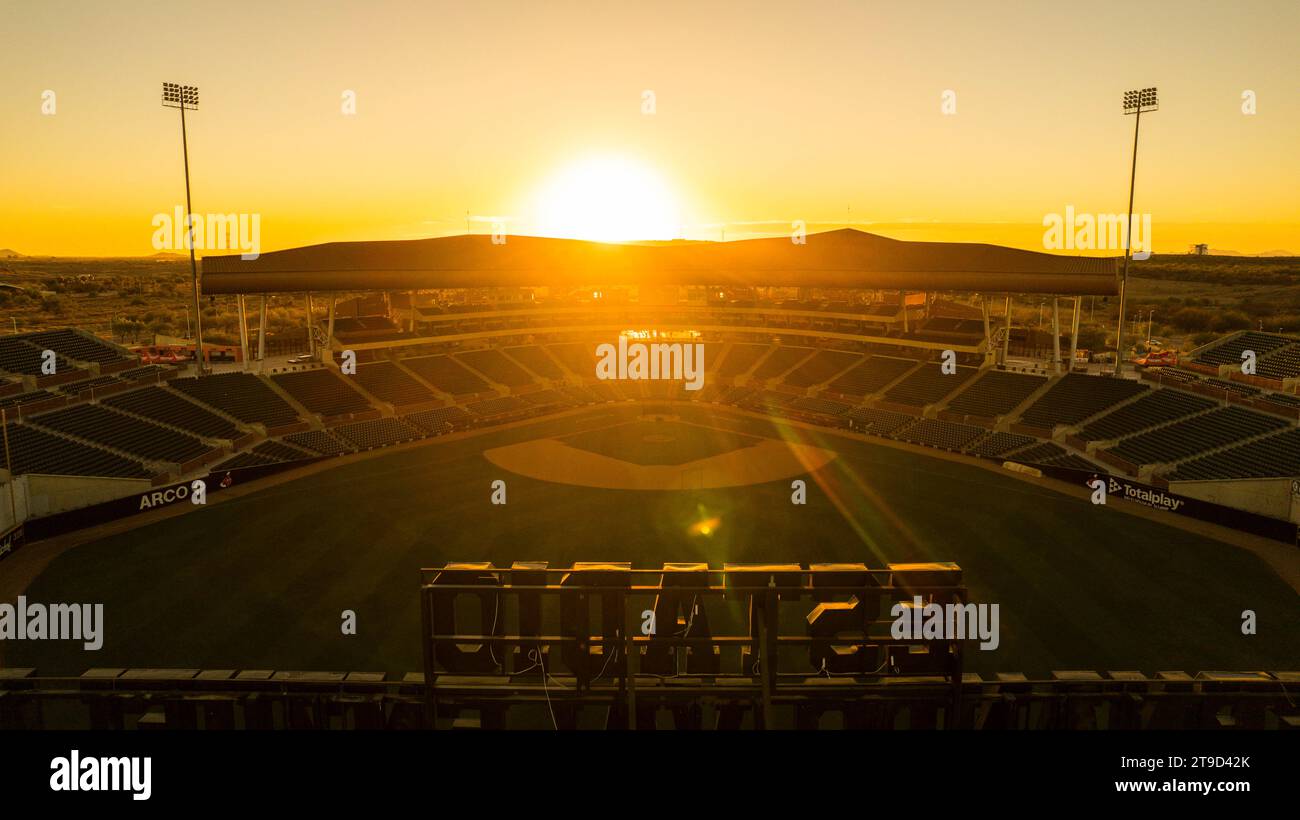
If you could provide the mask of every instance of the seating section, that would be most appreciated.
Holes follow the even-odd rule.
[[[839,416],[851,410],[851,405],[819,397],[799,397],[789,405],[793,409],[805,412],[829,416]]]
[[[569,405],[570,401],[564,394],[556,390],[548,389],[520,395],[520,398],[529,404],[536,407],[556,407]],[[665,383],[660,382],[659,385],[666,387]]]
[[[772,378],[781,375],[812,355],[815,351],[809,348],[778,346],[757,366],[752,375],[754,379],[761,380]]]
[[[234,439],[240,435],[239,429],[227,419],[201,407],[162,386],[150,386],[142,389],[114,395],[102,400],[102,404],[130,413],[141,416],[209,438]]]
[[[1021,419],[1021,423],[1049,429],[1058,424],[1073,425],[1083,421],[1112,406],[1150,389],[1147,385],[1131,380],[1071,373],[1064,376],[1026,410]]]
[[[1161,389],[1152,391],[1139,399],[1101,417],[1082,428],[1079,436],[1087,441],[1117,439],[1217,406],[1215,401],[1204,397],[1172,389]]]
[[[561,379],[564,375],[561,369],[541,346],[524,346],[520,347],[505,348],[503,352],[516,362],[522,365],[529,371],[544,379]]]
[[[1171,481],[1219,479],[1235,479],[1300,476],[1300,429],[1293,428],[1286,431],[1183,463],[1172,473],[1164,477]]]
[[[1247,398],[1252,397],[1262,392],[1260,388],[1243,383],[1229,380],[1213,378],[1205,378],[1202,383],[1235,395]]]
[[[37,390],[6,396],[0,399],[0,408],[10,408],[25,404],[59,398],[58,394],[45,390]]]
[[[60,384],[55,387],[61,393],[74,396],[88,390],[92,390],[114,384],[122,383],[126,380],[120,378],[116,375],[108,375],[98,376]]]
[[[1300,396],[1283,393],[1269,392],[1261,395],[1259,398],[1272,404],[1288,408],[1300,408]]]
[[[492,381],[512,387],[518,387],[534,383],[534,378],[498,350],[494,349],[486,349],[459,353],[455,356],[464,364],[485,375]]]
[[[718,376],[733,377],[744,373],[750,370],[762,355],[770,349],[769,345],[759,344],[735,343],[718,366]]]
[[[988,370],[948,403],[947,409],[961,414],[993,418],[1010,412],[1046,383],[1046,377],[998,370]]]
[[[1020,463],[1052,466],[1073,469],[1103,472],[1094,464],[1085,458],[1072,453],[1052,442],[1044,442],[1035,446],[1020,450],[1006,457],[1010,460]]]
[[[739,401],[738,405],[745,409],[757,412],[779,414],[779,410],[790,405],[798,398],[794,395],[767,390],[755,392]]]
[[[908,375],[884,394],[884,399],[888,401],[918,407],[922,407],[939,401],[957,389],[978,372],[974,367],[958,366],[953,374],[945,373],[938,362],[928,362]]]
[[[1196,361],[1204,364],[1217,365],[1227,364],[1240,365],[1242,361],[1241,354],[1247,350],[1254,351],[1258,360],[1271,352],[1292,343],[1294,340],[1280,335],[1249,331],[1232,338],[1198,355]]]
[[[353,445],[359,450],[366,450],[415,440],[425,437],[424,431],[397,418],[388,417],[346,424],[331,428],[330,432],[345,441]]]
[[[49,349],[66,358],[79,361],[103,364],[117,362],[128,358],[120,349],[104,341],[81,334],[69,329],[58,329],[29,334],[22,337],[39,349]]]
[[[270,387],[255,375],[239,372],[234,372],[197,378],[183,378],[170,381],[169,386],[179,390],[208,405],[245,423],[261,423],[271,428],[300,421],[296,411]]]
[[[1220,447],[1287,426],[1285,420],[1234,406],[1230,406],[1179,421],[1152,431],[1127,438],[1107,450],[1133,463],[1139,465],[1183,460],[1197,453]]]
[[[404,416],[404,420],[430,434],[442,434],[457,429],[463,429],[472,421],[473,417],[469,412],[458,406],[451,406],[422,411]]]
[[[313,430],[290,434],[283,437],[284,441],[304,449],[323,455],[340,455],[355,450],[351,445],[341,441],[327,431],[321,430]]]
[[[147,459],[179,463],[187,461],[209,451],[209,447],[196,437],[126,415],[97,404],[80,404],[36,416],[32,421],[42,427],[90,441]]]
[[[872,408],[858,407],[849,412],[846,417],[853,422],[852,429],[857,431],[875,435],[890,436],[916,420],[916,416]]]
[[[915,360],[880,356],[871,356],[830,383],[829,390],[839,394],[862,397],[873,394],[900,377],[918,364]]]
[[[515,412],[528,408],[527,404],[516,396],[505,396],[472,403],[467,405],[467,409],[473,414],[481,416],[492,416]]]
[[[976,439],[988,432],[984,428],[927,418],[922,418],[905,429],[898,437],[909,442],[952,451],[961,451]]]
[[[1257,361],[1257,375],[1267,378],[1279,380],[1300,376],[1300,344],[1291,344],[1276,350],[1264,358]]]
[[[579,343],[548,344],[545,349],[567,369],[580,378],[593,378],[595,373],[595,346]]]
[[[974,442],[968,446],[967,452],[973,455],[988,457],[1000,457],[1019,449],[1033,444],[1040,440],[1029,436],[1005,432],[993,432],[984,438]]]
[[[44,359],[43,348],[29,342],[21,337],[8,336],[0,338],[0,369],[13,373],[28,375],[41,375]],[[67,359],[55,352],[56,372],[62,373],[75,368]]]
[[[275,441],[263,441],[253,448],[221,463],[217,469],[233,469],[305,460],[314,456],[294,447]]]
[[[358,383],[369,393],[382,401],[395,405],[407,405],[435,401],[435,395],[415,378],[391,361],[382,361],[358,365],[355,377]]]
[[[455,395],[465,395],[486,392],[492,389],[484,380],[447,355],[436,355],[402,360],[402,364],[422,379],[441,391]]]
[[[77,475],[128,478],[146,478],[150,475],[139,462],[24,424],[10,424],[8,430],[11,463],[15,474]]]
[[[825,382],[863,358],[860,354],[830,350],[822,350],[817,352],[785,376],[783,382],[794,387],[805,388]]]
[[[365,398],[345,382],[343,377],[326,368],[276,374],[271,379],[311,412],[327,417],[363,412],[372,408]]]

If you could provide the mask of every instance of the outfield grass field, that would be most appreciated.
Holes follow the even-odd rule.
[[[416,671],[420,669],[418,568],[449,560],[511,562],[631,561],[634,566],[657,567],[666,561],[866,562],[953,561],[962,566],[972,601],[1001,605],[1001,646],[994,652],[968,651],[969,671],[1131,670],[1300,669],[1300,597],[1258,558],[1245,550],[976,466],[703,407],[685,408],[679,421],[641,420],[640,409],[627,405],[430,443],[365,459],[339,459],[337,466],[239,497],[217,495],[209,506],[68,550],[53,560],[25,593],[32,602],[103,602],[106,622],[103,650],[89,654],[72,642],[12,642],[4,648],[6,666],[34,666],[44,673],[77,673],[89,667],[172,667]],[[550,436],[609,456],[651,464],[674,464],[776,437],[833,450],[838,457],[809,475],[805,506],[791,505],[790,479],[713,490],[635,491],[577,486],[508,474],[483,457],[484,450]],[[1258,635],[1241,635],[1241,614],[1247,608],[1258,613]],[[345,637],[339,629],[343,609],[357,613],[358,635]],[[507,504],[491,505],[491,481],[506,481]],[[716,518],[707,535],[692,524]]]

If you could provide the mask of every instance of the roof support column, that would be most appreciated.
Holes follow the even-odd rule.
[[[242,369],[247,371],[249,359],[249,350],[246,307],[244,294],[237,294],[237,301],[240,334],[241,360]]]
[[[983,323],[985,347],[985,364],[987,364],[989,358],[992,353],[992,349],[989,308],[987,295],[981,294],[981,307]]]
[[[1074,363],[1076,361],[1078,345],[1077,347],[1080,320],[1081,306],[1081,296],[1076,296],[1074,300],[1074,305],[1072,321],[1070,358],[1068,363],[1067,372],[1073,371]]]
[[[259,363],[258,372],[262,372],[264,365],[266,342],[267,294],[263,293],[261,297],[258,342],[258,361]]]
[[[335,324],[336,294],[331,293],[329,301],[328,322],[328,326],[326,344],[328,349],[332,351]]]
[[[1009,342],[1011,326],[1011,298],[1009,294],[1005,297],[1005,328],[1003,338],[1001,356],[1001,363],[1004,367],[1007,365],[1009,350]]]
[[[899,294],[903,320],[903,329],[905,334],[909,332],[906,298],[906,291],[900,289]]]
[[[314,335],[313,306],[312,293],[306,292],[306,326],[308,341],[308,353],[314,360],[316,356],[316,348]]]
[[[1059,308],[1059,301],[1057,297],[1053,297],[1052,328],[1053,326],[1053,371],[1059,374],[1061,370],[1060,339]]]

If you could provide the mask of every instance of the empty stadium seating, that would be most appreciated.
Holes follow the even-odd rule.
[[[1196,361],[1204,364],[1217,365],[1225,364],[1238,365],[1242,363],[1241,355],[1243,351],[1252,350],[1258,359],[1295,341],[1285,336],[1252,331],[1248,331],[1231,338],[1198,355]]]
[[[889,436],[909,424],[915,421],[917,417],[906,414],[871,408],[859,407],[853,409],[846,414],[846,418],[852,421],[854,430],[882,436]]]
[[[10,424],[7,431],[12,467],[15,474],[77,475],[128,478],[147,478],[149,474],[140,462],[24,424]]]
[[[480,416],[492,416],[515,412],[528,408],[527,404],[519,398],[512,396],[505,396],[471,403],[466,407],[470,412]]]
[[[1108,451],[1138,465],[1179,461],[1199,453],[1287,426],[1285,420],[1234,406],[1230,406],[1185,419],[1155,430],[1124,439]]]
[[[1083,421],[1113,405],[1117,404],[1149,389],[1147,385],[1135,381],[1104,376],[1093,376],[1078,374],[1066,374],[1027,409],[1021,418],[1021,423],[1049,429],[1058,424],[1072,425]]]
[[[29,334],[22,337],[37,348],[53,350],[62,357],[79,361],[103,364],[121,361],[128,358],[122,350],[102,340],[67,329],[57,329]]]
[[[1173,389],[1153,390],[1135,401],[1104,415],[1083,427],[1079,434],[1082,439],[1089,441],[1121,438],[1216,406],[1213,400],[1200,396]]]
[[[737,343],[732,345],[719,365],[717,371],[718,375],[725,377],[733,377],[744,373],[750,370],[762,355],[770,349],[769,345],[757,344]]]
[[[117,412],[98,404],[80,404],[38,415],[31,420],[39,426],[80,438],[148,459],[181,463],[206,453],[210,448],[197,438],[159,425]]]
[[[983,438],[968,444],[966,451],[972,455],[988,457],[1000,457],[1019,449],[1033,444],[1040,440],[1029,436],[1005,432],[992,432]]]
[[[435,400],[435,395],[415,378],[390,360],[358,365],[355,377],[357,381],[365,390],[378,399],[396,405],[418,404]]]
[[[566,368],[579,378],[593,378],[595,373],[595,346],[579,343],[564,343],[545,346],[547,351]]]
[[[271,377],[276,383],[309,411],[327,417],[337,416],[362,412],[372,408],[364,397],[345,382],[345,377],[323,368],[303,371],[276,374]]]
[[[1045,384],[1047,379],[1041,376],[997,370],[987,370],[948,403],[947,410],[961,414],[985,417],[996,417],[1009,413]]]
[[[346,424],[331,428],[330,432],[341,439],[353,445],[359,450],[366,450],[415,440],[426,436],[424,431],[397,418],[389,417]]]
[[[512,387],[518,387],[531,384],[535,379],[517,364],[504,356],[499,350],[493,349],[469,351],[456,354],[457,359],[495,382]]]
[[[898,438],[910,442],[953,451],[961,451],[976,439],[988,432],[983,428],[933,419],[921,418],[898,434]]]
[[[485,392],[491,389],[487,382],[447,355],[432,356],[403,359],[401,363],[422,379],[441,391],[454,395],[465,395]]]
[[[1256,375],[1266,378],[1280,380],[1300,376],[1300,344],[1291,344],[1275,350],[1264,358],[1257,361],[1257,368]]]
[[[845,395],[862,397],[873,394],[917,365],[916,360],[881,356],[871,356],[835,379],[829,386],[830,391]]]
[[[564,375],[560,368],[544,349],[539,346],[507,347],[502,352],[537,376],[547,379],[561,379]]]
[[[1197,480],[1210,480],[1300,476],[1300,429],[1293,428],[1206,456],[1184,462],[1172,473],[1165,476],[1169,481]]]
[[[41,375],[42,369],[44,348],[35,345],[19,337],[0,337],[0,369],[13,373],[29,375]],[[56,350],[55,362],[57,372],[62,373],[76,368],[65,357],[58,355]]]
[[[809,413],[814,413],[829,416],[839,416],[851,410],[851,405],[819,397],[799,397],[789,405],[793,409]]]
[[[972,367],[958,366],[955,373],[945,373],[938,362],[928,362],[909,374],[885,393],[883,398],[887,401],[911,406],[922,407],[939,401],[954,391],[977,373],[977,369]]]
[[[201,407],[161,386],[150,386],[141,389],[115,395],[102,399],[102,404],[210,438],[233,439],[239,435],[239,429],[225,418]]]
[[[825,382],[863,358],[861,354],[842,351],[821,350],[797,366],[784,377],[783,382],[794,387],[804,388]]]
[[[465,427],[473,418],[469,412],[458,406],[450,406],[422,411],[404,416],[403,419],[430,434],[440,434]]]
[[[20,405],[44,401],[52,399],[58,398],[58,394],[45,390],[37,390],[7,396],[0,398],[0,408],[7,408],[16,407]]]
[[[355,449],[350,443],[345,443],[324,430],[313,430],[294,433],[284,436],[283,440],[296,446],[323,455],[339,455],[344,453],[351,452]]]
[[[246,423],[261,423],[271,427],[285,425],[299,420],[296,411],[258,377],[249,373],[236,372],[223,374],[177,379],[169,382],[169,386],[182,391],[204,403]]]
[[[796,347],[776,346],[772,351],[753,371],[752,377],[757,380],[762,380],[779,376],[811,356],[815,351],[809,348]]]

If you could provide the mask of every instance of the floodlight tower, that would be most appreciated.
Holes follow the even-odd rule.
[[[1126,295],[1127,275],[1131,252],[1133,225],[1133,206],[1139,126],[1141,113],[1158,111],[1158,95],[1155,87],[1126,91],[1123,97],[1123,115],[1135,115],[1135,130],[1130,185],[1130,195],[1125,235],[1126,247],[1120,288],[1119,317],[1117,324],[1116,355],[1115,376],[1123,376],[1122,342]]]
[[[199,281],[195,256],[188,163],[188,152],[184,110],[198,110],[198,91],[196,87],[164,82],[162,92],[162,106],[180,109],[186,191],[186,208],[185,217],[192,273],[194,309],[195,313],[195,337],[196,371],[200,375],[207,371],[203,347]]]

